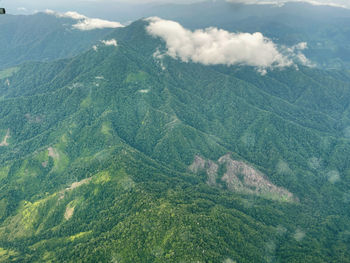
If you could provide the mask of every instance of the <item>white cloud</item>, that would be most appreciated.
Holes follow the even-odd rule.
[[[307,43],[305,42],[301,42],[291,48],[295,49],[293,50],[303,50],[307,49]]]
[[[114,22],[100,19],[94,19],[88,18],[83,20],[82,20],[78,23],[72,26],[74,27],[74,28],[85,31],[88,30],[100,29],[107,28],[114,28],[123,27],[123,25],[118,22]]]
[[[167,69],[166,68],[163,62],[163,59],[164,55],[159,49],[158,47],[157,49],[153,54],[154,59],[155,59],[163,71]]]
[[[73,11],[69,11],[65,13],[59,13],[52,10],[46,10],[45,12],[48,14],[55,15],[56,17],[65,18],[70,18],[76,20],[82,20],[87,19],[87,17],[83,15]]]
[[[78,21],[77,23],[73,25],[73,28],[84,31],[97,29],[112,28],[124,27],[121,23],[95,18],[89,18],[83,15],[76,12],[71,11],[64,13],[59,13],[52,10],[46,10],[45,12],[46,14],[55,15],[56,17],[63,18],[70,18]]]
[[[103,44],[102,45],[107,46],[113,46],[117,47],[118,45],[117,40],[115,39],[111,39],[109,40],[103,40],[99,41]],[[102,44],[95,44],[97,45],[93,45],[92,48],[93,50],[97,52],[99,48],[101,45]],[[98,78],[97,76],[96,78]]]
[[[306,42],[301,42],[291,47],[284,47],[285,52],[288,53],[291,58],[298,63],[306,66],[313,67],[316,65],[311,62],[310,62],[302,52],[304,50],[308,48],[308,46]]]
[[[167,49],[165,54],[175,59],[179,59],[184,62],[190,61],[207,65],[216,65],[220,64],[227,65],[246,65],[256,67],[262,74],[266,74],[266,69],[277,68],[281,68],[294,65],[294,60],[300,59],[299,63],[308,62],[305,56],[303,57],[301,51],[307,47],[306,43],[301,43],[290,48],[284,47],[279,47],[271,40],[265,37],[261,33],[257,32],[253,34],[247,33],[233,33],[212,27],[202,30],[191,31],[183,27],[178,23],[174,21],[166,20],[156,17],[151,17],[146,20],[150,22],[146,29],[152,36],[161,38],[165,41]],[[157,50],[154,56],[161,59],[163,55]]]
[[[293,2],[308,3],[312,5],[319,6],[328,6],[345,8],[349,8],[349,5],[347,5],[341,1],[333,0],[226,0],[227,2],[245,4],[250,5],[254,4],[261,5],[273,5],[280,6],[280,7],[289,2]]]
[[[114,39],[110,39],[112,40],[103,40],[101,41],[104,45],[109,46],[117,46],[117,41]]]

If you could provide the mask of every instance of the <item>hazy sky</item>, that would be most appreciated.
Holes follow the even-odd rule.
[[[157,1],[151,0],[0,0],[1,7],[5,7],[7,9],[7,13],[12,14],[30,14],[48,9],[61,12],[72,11],[76,11],[91,17],[96,17],[113,20],[122,21],[124,22],[129,19],[137,19],[144,16],[145,10],[150,10],[152,5],[151,3],[159,3],[163,4],[168,3],[179,3],[186,4],[196,2],[201,2],[204,0],[155,0]]]
[[[50,9],[63,12],[64,11],[77,11],[90,16],[95,16],[109,18],[115,18],[125,13],[129,14],[134,13],[136,17],[144,9],[149,8],[149,3],[186,3],[201,2],[204,0],[0,0],[0,6],[7,8],[8,13],[16,14],[20,13],[24,14],[28,14],[47,9]],[[308,2],[314,4],[327,4],[341,6],[350,8],[350,0],[225,0],[228,2],[237,2],[249,4],[282,4],[288,2]],[[209,1],[226,1],[224,0],[206,0]],[[131,7],[131,6],[136,4],[136,6]]]
[[[104,5],[107,9],[106,4],[121,4],[123,5],[128,4],[141,4],[156,3],[154,2],[161,3],[187,3],[200,2],[204,0],[142,0],[49,0],[51,1],[45,0],[29,0],[31,1],[25,0],[0,0],[1,5],[13,11],[17,10],[24,11],[24,9],[39,10],[43,10],[50,7],[57,7],[62,8],[69,9],[73,7],[83,8],[86,6],[94,6],[99,7],[97,6]]]

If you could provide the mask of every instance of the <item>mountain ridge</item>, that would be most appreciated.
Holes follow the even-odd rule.
[[[0,18],[1,33],[0,38],[0,68],[2,69],[17,65],[29,61],[50,61],[70,57],[77,55],[81,52],[88,49],[107,34],[113,30],[109,29],[102,29],[90,31],[82,31],[77,29],[73,29],[74,20],[67,18],[58,18],[54,15],[43,13],[39,13],[32,15],[12,15],[10,14]]]
[[[300,67],[269,71],[264,77],[255,68],[239,66],[223,67],[186,63],[167,57],[162,58],[164,69],[152,55],[163,42],[147,34],[144,21],[139,21],[128,27],[116,30],[103,39],[116,39],[118,46],[107,46],[102,43],[72,58],[53,62],[30,63],[23,65],[0,82],[0,134],[4,136],[10,131],[9,145],[0,149],[0,261],[27,262],[49,261],[54,262],[112,262],[224,262],[228,260],[240,262],[348,262],[349,253],[346,247],[349,237],[349,212],[345,198],[350,183],[349,140],[342,132],[349,124],[348,119],[342,119],[344,112],[328,85],[310,81],[307,88],[301,84],[310,76],[317,79],[320,74],[326,74],[334,86],[341,86],[350,79],[347,73],[331,71]],[[208,175],[202,172],[192,173],[189,168],[198,154],[206,159],[216,160],[229,153],[232,161],[248,164],[264,175],[271,184],[288,189],[300,202],[282,202],[263,197],[210,185]],[[293,104],[289,99],[310,88],[311,92],[305,98],[310,104]],[[324,105],[314,93],[319,91],[334,99],[334,105]],[[286,87],[290,87],[290,98],[280,98]],[[325,112],[330,108],[335,110],[331,118]],[[224,167],[218,167],[218,175],[225,174]],[[346,85],[344,95],[350,90]],[[284,75],[293,76],[286,80]]]

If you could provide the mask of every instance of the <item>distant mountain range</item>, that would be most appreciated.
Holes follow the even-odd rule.
[[[301,42],[307,42],[308,48],[305,53],[309,59],[313,61],[320,67],[326,69],[350,69],[350,40],[348,34],[350,10],[342,8],[327,6],[316,6],[305,3],[288,3],[280,7],[273,5],[252,5],[234,4],[223,1],[208,1],[203,3],[185,4],[165,4],[161,5],[151,4],[145,4],[140,8],[136,8],[131,5],[122,5],[107,12],[103,5],[86,10],[92,15],[102,14],[110,20],[120,21],[124,23],[128,23],[141,17],[157,16],[167,19],[178,21],[186,27],[192,29],[204,28],[213,26],[233,32],[260,32],[280,44],[291,46]],[[76,55],[90,47],[94,43],[110,32],[110,29],[86,31],[72,30],[74,20],[67,18],[58,18],[42,13],[28,16],[6,16],[0,17],[0,23],[2,31],[0,37],[0,67],[3,68],[29,60],[49,60]]]
[[[10,67],[16,65],[29,61],[50,61],[61,58],[71,57],[90,48],[96,42],[105,36],[112,29],[103,29],[88,31],[82,31],[71,27],[76,23],[73,19],[67,18],[58,18],[53,15],[42,13],[26,16],[18,15],[8,15],[0,17],[0,68]]]
[[[274,5],[253,5],[235,4],[224,1],[206,1],[208,2],[197,3],[189,5],[165,5],[152,7],[143,15],[147,17],[156,15],[164,18],[178,21],[185,26],[193,29],[198,28],[213,27],[213,26],[233,32],[261,32],[266,36],[281,44],[288,45],[293,45],[300,42],[308,42],[307,56],[321,67],[327,69],[339,69],[344,68],[349,69],[350,53],[350,42],[348,29],[350,28],[350,10],[342,8],[327,6],[317,6],[306,3],[287,3],[281,7]]]
[[[301,262],[350,262],[349,244],[350,240],[350,104],[350,73],[346,70],[328,70],[300,65],[282,68],[270,68],[264,73],[255,67],[244,65],[205,65],[154,54],[167,47],[163,39],[152,36],[146,29],[150,21],[139,20],[123,28],[87,31],[69,30],[73,21],[43,14],[28,17],[10,17],[7,34],[1,41],[8,55],[0,74],[0,262]],[[22,19],[39,25],[32,31],[33,37],[24,38],[27,23],[21,24],[16,39],[12,29]],[[16,60],[7,42],[12,37],[12,47],[24,45],[23,54]],[[271,29],[277,37],[286,31],[284,25],[279,32],[266,22],[261,28]],[[253,18],[244,23],[240,23],[249,29]],[[306,40],[300,35],[291,44]],[[31,54],[30,50],[43,50],[48,52]],[[44,31],[43,24],[50,25]],[[17,64],[29,60],[37,61]]]

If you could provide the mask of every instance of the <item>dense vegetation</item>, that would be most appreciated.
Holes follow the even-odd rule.
[[[163,58],[162,65],[151,55],[163,43],[145,34],[144,21],[139,21],[126,28],[117,30],[106,38],[118,38],[118,47],[99,45],[97,51],[92,49],[74,58],[44,63],[29,63],[0,72],[0,223],[0,262],[272,262],[350,262],[349,244],[350,240],[350,128],[350,74],[345,71],[325,71],[303,67],[272,71],[264,76],[249,67],[210,67]],[[243,161],[261,171],[274,184],[289,190],[296,197],[295,201],[273,200],[261,196],[235,192],[224,186],[208,185],[206,172],[193,173],[188,169],[197,155],[215,161],[228,152],[233,159]],[[219,175],[225,173],[225,169],[220,167]]]

